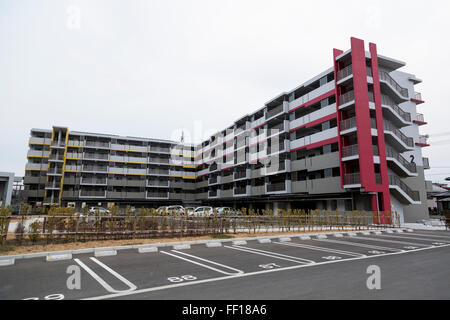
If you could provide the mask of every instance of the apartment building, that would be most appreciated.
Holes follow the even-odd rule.
[[[428,217],[426,190],[432,185],[424,179],[424,170],[429,168],[428,159],[422,157],[422,148],[428,146],[427,137],[419,134],[419,127],[426,124],[424,116],[416,111],[424,102],[414,87],[422,81],[414,75],[399,70],[406,63],[377,54],[377,45],[370,43],[367,51],[362,40],[351,38],[351,49],[344,51],[333,49],[331,67],[291,91],[283,93],[269,101],[260,109],[243,117],[197,146],[173,141],[71,131],[64,127],[55,127],[51,130],[32,129],[24,182],[29,203],[34,205],[67,204],[108,205],[112,204],[156,207],[169,204],[229,206],[263,209],[292,208],[343,210],[396,210],[404,221],[409,222]]]

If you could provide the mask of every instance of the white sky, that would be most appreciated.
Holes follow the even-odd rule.
[[[425,148],[424,155],[430,158],[431,170],[427,170],[427,179],[441,181],[450,176],[450,138],[448,84],[450,49],[449,37],[450,23],[450,1],[371,1],[366,5],[361,1],[346,1],[184,0],[0,0],[0,171],[11,171],[23,176],[30,128],[50,128],[54,125],[67,126],[73,130],[178,140],[181,127],[188,133],[201,126],[204,135],[222,129],[242,116],[259,108],[266,102],[284,91],[290,90],[332,65],[332,48],[349,49],[351,35],[377,44],[380,54],[405,61],[408,65],[402,69],[424,80],[417,88],[426,101],[419,109],[429,124],[420,129],[423,134],[430,134],[431,147]],[[71,6],[80,9],[79,29],[70,23]]]

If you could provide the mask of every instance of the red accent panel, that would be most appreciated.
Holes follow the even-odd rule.
[[[316,120],[303,125],[297,127],[289,130],[291,132],[295,131],[303,127],[307,127],[306,128],[314,126],[322,123],[335,118],[337,117],[337,114],[335,113],[330,115],[329,115]]]
[[[342,116],[340,111],[339,110],[339,98],[340,92],[339,88],[337,84],[337,73],[339,70],[339,64],[336,60],[337,57],[343,53],[343,51],[342,50],[334,49],[333,52],[334,77],[335,81],[335,86],[336,106],[337,121],[338,135],[338,140],[339,154],[340,166],[341,188],[343,188],[344,184],[344,176],[345,172],[344,168],[344,164],[342,161],[342,149],[344,141],[343,140],[340,134],[340,123],[342,119]]]
[[[389,188],[387,164],[386,155],[386,147],[384,131],[383,117],[383,113],[381,103],[381,93],[379,75],[378,59],[377,54],[377,49],[376,44],[370,43],[369,48],[371,55],[371,63],[373,82],[373,89],[375,105],[375,110],[377,129],[378,133],[377,140],[379,152],[380,164],[380,171],[382,184],[377,189],[381,187],[382,197],[381,209],[385,211],[391,210],[390,193]]]
[[[355,101],[355,113],[357,128],[357,132],[359,159],[359,166],[361,182],[361,186],[367,191],[372,190],[376,187],[375,182],[375,178],[373,154],[371,128],[369,102],[365,52],[364,41],[351,37],[351,55],[353,75],[353,82]]]
[[[263,123],[255,127],[250,129],[250,130],[254,130],[268,123],[266,122]]]
[[[335,138],[332,138],[320,141],[316,143],[304,146],[297,148],[289,150],[292,151],[296,151],[305,148],[309,150],[312,149],[322,146],[338,142],[338,137],[333,137]]]
[[[306,107],[314,104],[318,102],[335,94],[335,90],[332,90],[306,103],[294,108],[290,110],[289,109],[289,114],[290,113],[302,107]]]

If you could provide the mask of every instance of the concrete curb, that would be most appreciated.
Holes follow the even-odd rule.
[[[109,256],[113,256],[117,255],[117,251],[114,249],[110,250],[96,250],[94,253],[95,257],[102,257]]]
[[[317,237],[315,238],[320,239],[327,239],[327,235],[325,234],[320,234],[315,236]]]
[[[290,242],[291,240],[291,238],[289,237],[280,237],[279,240],[279,242]]]
[[[46,260],[47,262],[58,261],[67,260],[71,260],[72,258],[72,254],[70,253],[55,253],[47,255]]]
[[[205,245],[212,242],[222,244],[231,242],[234,245],[246,245],[248,241],[258,241],[262,239],[277,240],[281,242],[290,240],[280,240],[283,238],[298,238],[301,240],[309,240],[320,235],[325,236],[325,238],[321,237],[323,239],[338,233],[350,236],[355,236],[359,233],[368,232],[366,231],[343,232],[333,231],[332,232],[320,233],[298,234],[265,236],[259,237],[236,238],[215,240],[214,241],[208,240],[185,241],[177,242],[158,243],[150,244],[131,245],[110,247],[77,249],[73,250],[46,252],[41,252],[37,253],[0,256],[0,266],[3,260],[13,259],[15,260],[19,259],[42,258],[40,257],[46,258],[50,255],[61,254],[69,254],[73,255],[80,254],[88,254],[92,253],[96,256],[102,251],[106,251],[112,253],[108,255],[117,255],[118,250],[136,249],[139,253],[139,249],[153,247],[157,248],[174,247],[180,245],[185,245],[189,247],[193,245],[201,244]],[[401,233],[404,229],[384,229],[383,231],[387,233],[392,233],[395,231]],[[100,256],[106,256],[109,254],[102,252]],[[141,251],[147,251],[142,249]]]
[[[265,238],[263,239],[259,239],[257,240],[258,242],[263,244],[266,243],[270,243],[273,241],[270,239]]]
[[[138,248],[138,252],[141,253],[147,253],[158,252],[158,247],[154,246],[150,246],[148,247],[142,247]]]
[[[334,237],[339,238],[343,238],[344,237],[343,234],[339,233],[334,234]]]
[[[13,265],[15,264],[15,260],[14,258],[10,258],[8,259],[0,259],[0,267],[3,266],[8,266]]]
[[[206,243],[206,247],[211,248],[217,247],[221,247],[222,245],[222,243],[217,241],[211,241],[213,242],[208,242]]]
[[[186,250],[191,248],[191,245],[189,244],[179,244],[177,245],[173,245],[173,249],[176,250]]]

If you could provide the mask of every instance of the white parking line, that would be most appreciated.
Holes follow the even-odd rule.
[[[402,241],[397,241],[384,239],[380,239],[368,237],[353,237],[356,239],[364,239],[374,241],[386,242],[393,243],[403,244],[414,245],[426,247],[430,245],[428,245],[415,243]]]
[[[365,256],[364,254],[334,249],[327,248],[301,244],[295,243],[287,243],[273,242],[276,244],[288,246],[297,247],[303,248],[311,250],[328,252],[332,253],[341,254],[349,256],[360,257]]]
[[[206,259],[183,252],[178,251],[174,250],[170,250],[173,252],[187,256],[191,257],[192,258],[206,262],[223,267],[237,272],[238,273],[243,273],[243,271],[226,265],[222,264]]]
[[[438,241],[435,239],[419,238],[407,236],[396,236],[384,235],[380,235],[383,237],[396,238],[411,239],[415,240],[430,241]],[[439,240],[440,242],[449,243],[450,243],[450,241],[440,240]]]
[[[125,290],[116,290],[114,289],[106,282],[91,269],[78,259],[73,260],[77,263],[86,271],[98,282],[109,292],[114,293],[122,293],[129,292],[133,291],[137,289],[137,287],[122,276],[104,264],[93,257],[90,257],[91,261],[92,260],[109,272],[129,287],[129,289]]]
[[[200,280],[182,283],[167,285],[156,287],[141,289],[131,292],[127,292],[93,297],[82,299],[85,300],[100,300],[112,298],[116,298],[138,294],[146,293],[168,289],[200,284],[208,283],[244,277],[248,277],[262,274],[292,270],[303,268],[312,267],[336,263],[348,262],[361,260],[372,259],[387,256],[391,256],[436,249],[436,247],[426,247],[428,248],[423,248],[407,251],[389,253],[360,257],[350,258],[341,260],[337,260],[318,262],[314,264],[304,264],[281,268],[274,268],[274,269],[258,271],[241,274],[234,276],[227,276]],[[450,245],[445,245],[445,247],[449,247]]]
[[[436,235],[431,235],[419,233],[415,232],[414,235],[415,236],[431,237],[435,237],[442,238],[450,239],[450,236]]]
[[[353,246],[363,247],[366,248],[382,250],[386,250],[396,252],[404,251],[405,250],[395,248],[391,248],[380,246],[365,244],[357,243],[341,240],[333,240],[330,239],[326,240],[318,240],[316,241],[329,242],[340,244],[343,244]]]
[[[229,269],[232,269],[237,271],[236,273],[232,273],[224,271],[214,267],[195,261],[175,254],[164,251],[159,251],[162,253],[173,257],[179,259],[192,263],[211,270],[224,274],[228,275],[232,275],[232,276],[243,273],[243,271],[229,267],[222,265],[220,265]],[[206,260],[209,262],[209,263],[218,265],[220,264],[210,261]],[[171,250],[177,253],[181,254],[181,252],[175,250]],[[196,257],[195,256],[196,259],[201,260],[205,260],[207,259],[203,259]]]
[[[274,252],[258,249],[247,247],[242,247],[238,246],[234,245],[236,246],[223,246],[230,249],[238,250],[259,255],[266,256],[282,260],[290,261],[292,262],[304,264],[313,264],[316,262],[311,260],[293,256],[286,255]]]

